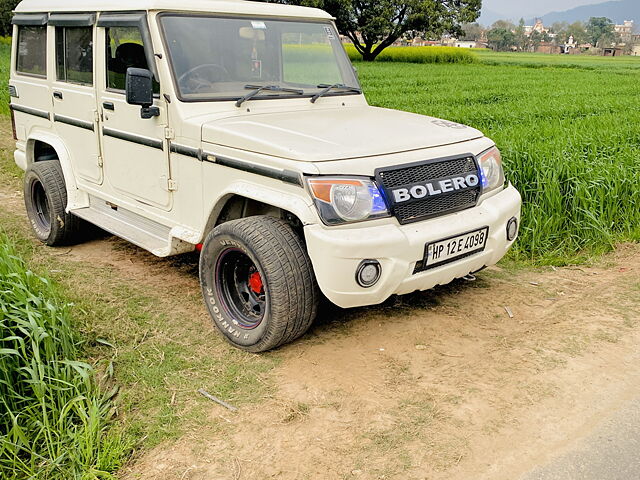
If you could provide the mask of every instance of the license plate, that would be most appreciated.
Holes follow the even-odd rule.
[[[428,268],[432,268],[455,261],[461,258],[467,257],[485,250],[488,237],[489,227],[484,228],[428,244],[426,248],[425,265]]]

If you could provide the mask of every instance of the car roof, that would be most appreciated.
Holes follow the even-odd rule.
[[[321,10],[313,8],[240,0],[89,0],[24,0],[16,7],[15,12],[24,13],[79,12],[100,12],[115,11],[119,12],[136,11],[166,11],[218,13],[236,15],[249,15],[331,19],[329,14]]]

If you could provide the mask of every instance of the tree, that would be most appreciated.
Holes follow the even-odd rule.
[[[507,51],[511,49],[516,44],[517,40],[515,34],[510,30],[505,29],[501,28],[494,28],[487,33],[487,37],[490,47],[495,50],[500,51]]]
[[[12,27],[11,20],[13,15],[12,13],[13,11],[20,1],[21,0],[0,0],[0,36],[8,36],[12,34]]]
[[[525,22],[523,18],[521,18],[518,25],[515,29],[514,32],[516,39],[518,49],[521,51],[525,49],[528,43],[528,39],[526,35]]]
[[[507,20],[498,20],[491,25],[491,29],[501,29],[506,30],[513,31],[516,27],[513,23]]]
[[[578,21],[571,24],[567,27],[566,34],[566,42],[572,36],[577,44],[587,43],[588,39],[585,26],[583,22]]]
[[[614,31],[614,27],[611,20],[605,17],[591,17],[586,26],[586,32],[589,39],[593,46],[601,46],[607,43],[611,43],[615,38]]]
[[[428,38],[439,37],[443,34],[462,35],[461,24],[473,22],[480,16],[481,0],[269,0],[275,2],[319,7],[324,9],[335,17],[339,31],[350,39],[365,61],[373,61],[386,48],[402,37],[421,36]]]
[[[567,43],[569,37],[567,34],[567,30],[570,25],[566,22],[554,22],[550,28],[551,33],[555,34],[554,43],[557,44],[563,44]]]
[[[462,26],[463,34],[461,38],[467,41],[478,41],[482,39],[484,34],[484,28],[477,23],[467,23]]]

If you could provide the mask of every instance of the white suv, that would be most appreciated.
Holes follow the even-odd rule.
[[[330,15],[320,10],[274,4],[219,0],[113,0],[24,0],[15,11],[10,90],[17,148],[14,159],[25,172],[25,203],[36,236],[50,246],[78,241],[88,221],[162,257],[200,250],[200,276],[205,302],[216,326],[234,346],[259,353],[301,337],[315,318],[320,292],[341,308],[381,303],[391,295],[429,289],[499,262],[517,237],[522,198],[504,178],[500,154],[492,141],[473,128],[438,119],[368,106]]]

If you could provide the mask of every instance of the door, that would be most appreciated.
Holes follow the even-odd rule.
[[[9,90],[11,98],[11,108],[15,116],[17,137],[22,141],[26,141],[27,127],[38,125],[50,129],[51,111],[51,97],[49,85],[47,80],[48,62],[48,32],[46,24],[47,16],[39,14],[16,14],[13,19],[14,24],[12,73]]]
[[[125,93],[126,72],[128,68],[149,68],[147,58],[154,58],[146,50],[149,36],[144,33],[146,18],[134,15],[128,21],[125,15],[120,14],[110,21],[108,14],[100,16],[98,34],[104,43],[105,60],[104,64],[105,80],[98,94],[102,120],[101,137],[105,168],[105,176],[110,186],[119,194],[135,200],[140,203],[170,211],[172,197],[169,185],[170,176],[169,163],[169,154],[165,137],[167,122],[166,104],[159,96],[159,85],[155,83],[156,103],[161,115],[148,119],[141,118],[141,107],[127,104]]]
[[[94,76],[94,31],[95,15],[61,16],[59,20],[52,14],[49,23],[55,25],[55,51],[56,69],[52,92],[53,98],[54,120],[57,132],[64,141],[69,151],[73,168],[79,183],[103,184],[102,160],[98,132],[97,102]]]

